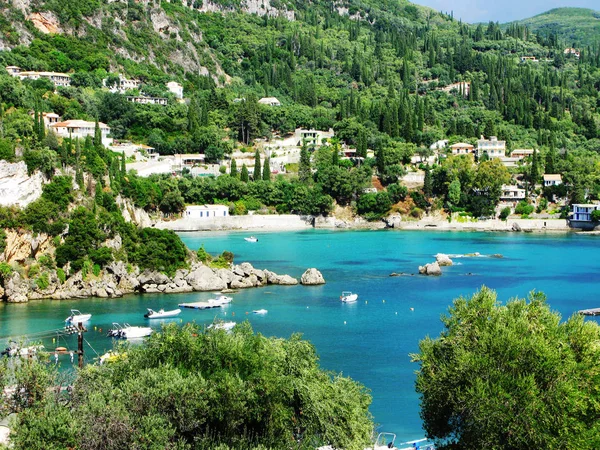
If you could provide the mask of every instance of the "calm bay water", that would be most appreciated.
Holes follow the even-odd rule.
[[[234,295],[234,302],[222,310],[184,310],[175,321],[208,324],[216,318],[239,321],[249,320],[256,331],[269,336],[289,337],[292,333],[300,332],[315,345],[323,367],[350,376],[366,385],[373,394],[372,414],[382,430],[396,432],[401,442],[422,437],[418,398],[414,390],[416,364],[411,363],[409,354],[418,351],[418,341],[427,335],[437,336],[441,329],[440,316],[457,296],[470,295],[483,285],[496,289],[502,302],[516,296],[522,297],[534,289],[544,291],[552,308],[567,317],[579,309],[600,307],[597,285],[600,272],[600,260],[597,256],[598,238],[592,236],[560,235],[384,231],[329,231],[311,230],[301,232],[257,233],[258,243],[248,243],[242,238],[249,235],[234,232],[182,234],[182,240],[194,250],[203,244],[208,252],[215,254],[227,249],[234,253],[236,262],[249,261],[256,267],[299,277],[307,267],[317,267],[323,274],[328,284],[321,286],[267,287],[240,291]],[[214,297],[209,292],[173,295],[134,295],[115,300],[95,299],[31,302],[27,304],[0,304],[0,344],[5,344],[8,337],[37,334],[48,349],[58,345],[76,349],[76,337],[59,338],[54,344],[52,330],[59,329],[72,307],[93,315],[86,338],[86,352],[90,359],[110,348],[113,342],[105,336],[113,321],[142,326],[146,307],[172,309],[180,302],[205,300]],[[453,254],[479,253],[483,255],[502,254],[503,258],[477,257],[455,259],[456,266],[443,268],[443,277],[408,276],[388,277],[391,272],[416,273],[419,265],[432,261],[437,252]],[[341,304],[338,297],[344,289],[360,294],[356,304]],[[63,355],[59,362],[63,368],[70,365],[69,356]],[[266,316],[252,315],[251,310],[268,309]],[[152,321],[151,325],[159,329],[160,321]]]

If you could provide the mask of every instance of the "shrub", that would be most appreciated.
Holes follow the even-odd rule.
[[[100,265],[96,264],[94,264],[92,268],[92,273],[97,277],[99,276],[101,272],[101,268]]]
[[[41,290],[44,290],[48,288],[49,284],[49,277],[47,272],[44,272],[41,276],[37,278],[36,283],[37,287]]]
[[[591,214],[591,218],[593,222],[600,222],[600,210],[593,210]]]
[[[37,276],[40,272],[40,270],[39,265],[35,264],[33,264],[29,267],[28,274],[28,278],[33,278]]]
[[[62,268],[58,268],[56,271],[57,278],[58,278],[61,284],[63,284],[66,280],[66,275],[63,269]]]
[[[212,261],[212,257],[205,249],[203,244],[197,251],[197,255],[199,260],[204,263]]]
[[[528,215],[529,215],[534,212],[534,208],[531,204],[530,206],[526,201],[522,201],[517,204],[517,205],[515,209],[515,214]]]
[[[506,207],[501,210],[499,217],[502,220],[506,220],[511,213],[511,209],[510,207]]]

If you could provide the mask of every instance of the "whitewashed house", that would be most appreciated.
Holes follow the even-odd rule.
[[[184,218],[197,219],[206,219],[220,217],[225,217],[229,216],[229,207],[226,205],[188,205],[184,213]]]
[[[545,174],[544,173],[543,178],[544,187],[557,186],[561,184],[562,184],[562,176],[559,174]]]
[[[519,188],[513,185],[503,185],[501,189],[501,193],[500,200],[505,201],[513,201],[517,202],[525,199],[526,195],[525,194],[525,189]]]
[[[591,222],[591,215],[593,211],[600,209],[600,204],[573,204],[572,209],[573,207],[571,219],[573,221],[587,222]]]
[[[59,136],[65,138],[84,139],[88,136],[94,137],[95,133],[95,122],[80,120],[66,120],[68,121],[58,122],[50,125],[49,129],[52,129]],[[108,146],[112,143],[113,139],[108,137],[110,133],[110,127],[100,121],[99,125],[101,133],[102,146]]]
[[[258,100],[259,105],[260,104],[271,106],[281,106],[281,103],[277,98],[273,97],[265,97]]]
[[[173,93],[176,97],[176,98],[181,99],[183,98],[183,86],[175,81],[171,81],[166,84],[168,90]]]
[[[506,145],[505,141],[499,141],[496,136],[491,136],[489,140],[487,140],[482,136],[480,140],[477,141],[478,148],[477,150],[479,159],[485,154],[491,159],[496,158],[501,158],[505,157]]]
[[[456,155],[473,154],[474,152],[474,146],[470,144],[466,143],[457,143],[450,146],[450,147],[452,154],[452,155]]]

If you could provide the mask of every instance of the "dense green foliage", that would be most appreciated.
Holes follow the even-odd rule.
[[[600,28],[600,12],[589,9],[571,7],[569,8],[556,8],[528,19],[518,21],[518,24],[525,25],[532,32],[544,36],[557,35],[560,40],[565,43],[567,47],[580,45],[585,46],[599,44]]]
[[[203,331],[193,323],[180,328],[172,324],[150,337],[145,345],[120,349],[120,356],[102,366],[89,366],[77,375],[70,402],[66,405],[47,388],[56,378],[36,362],[24,361],[25,366],[34,368],[36,376],[28,373],[23,391],[16,390],[17,407],[26,401],[28,407],[20,414],[11,440],[15,449],[77,448],[114,450],[127,448],[162,449],[280,449],[284,448],[313,449],[326,443],[338,448],[362,450],[369,441],[373,426],[368,409],[370,398],[364,387],[348,378],[320,370],[314,347],[296,334],[289,339],[267,338],[253,332],[249,323],[237,325],[231,334],[216,330]]]
[[[471,449],[475,448],[518,449],[545,448],[570,448],[593,449],[600,445],[599,435],[600,414],[597,385],[600,373],[598,367],[600,328],[596,323],[587,321],[579,314],[562,323],[558,314],[550,311],[542,293],[531,293],[528,300],[516,299],[501,306],[494,291],[483,288],[469,299],[461,298],[455,300],[447,315],[442,317],[444,328],[437,339],[426,338],[420,342],[420,354],[413,356],[420,364],[416,384],[421,397],[421,415],[427,435],[436,441],[436,448]]]

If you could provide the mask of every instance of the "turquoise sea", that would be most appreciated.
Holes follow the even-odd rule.
[[[470,295],[483,285],[496,289],[502,302],[516,296],[524,297],[533,289],[544,291],[552,308],[566,317],[581,309],[599,307],[600,259],[598,255],[598,237],[569,234],[548,234],[379,231],[310,231],[255,234],[259,242],[249,243],[242,239],[249,235],[235,232],[181,234],[182,239],[193,250],[203,244],[213,255],[227,249],[233,252],[237,263],[248,261],[256,267],[299,277],[307,267],[317,267],[323,274],[328,284],[315,287],[267,287],[240,291],[234,295],[233,303],[222,310],[184,310],[176,322],[194,321],[208,325],[215,317],[238,321],[249,320],[256,331],[269,336],[287,337],[299,331],[316,346],[323,367],[350,376],[366,385],[373,395],[372,413],[381,430],[396,432],[401,442],[424,437],[419,416],[419,401],[414,389],[416,364],[410,362],[409,354],[418,351],[418,341],[428,335],[437,336],[441,329],[440,318],[455,297]],[[145,307],[173,309],[179,302],[212,299],[210,292],[173,295],[135,295],[113,300],[94,299],[31,302],[27,304],[0,304],[0,345],[5,346],[8,337],[36,334],[49,349],[57,345],[76,348],[75,336],[52,341],[72,307],[93,315],[86,338],[86,352],[89,359],[109,349],[113,343],[105,335],[112,322],[127,322],[133,325],[143,325]],[[417,273],[418,266],[433,261],[437,252],[452,254],[481,253],[481,257],[457,258],[455,266],[444,268],[442,277],[409,276],[389,277],[392,272]],[[354,291],[360,296],[355,304],[341,304],[339,297],[342,290]],[[68,354],[58,360],[61,367],[70,367]],[[253,315],[251,310],[268,309],[265,316]],[[504,258],[485,257],[500,253]],[[160,327],[160,323],[151,322],[153,327]]]

